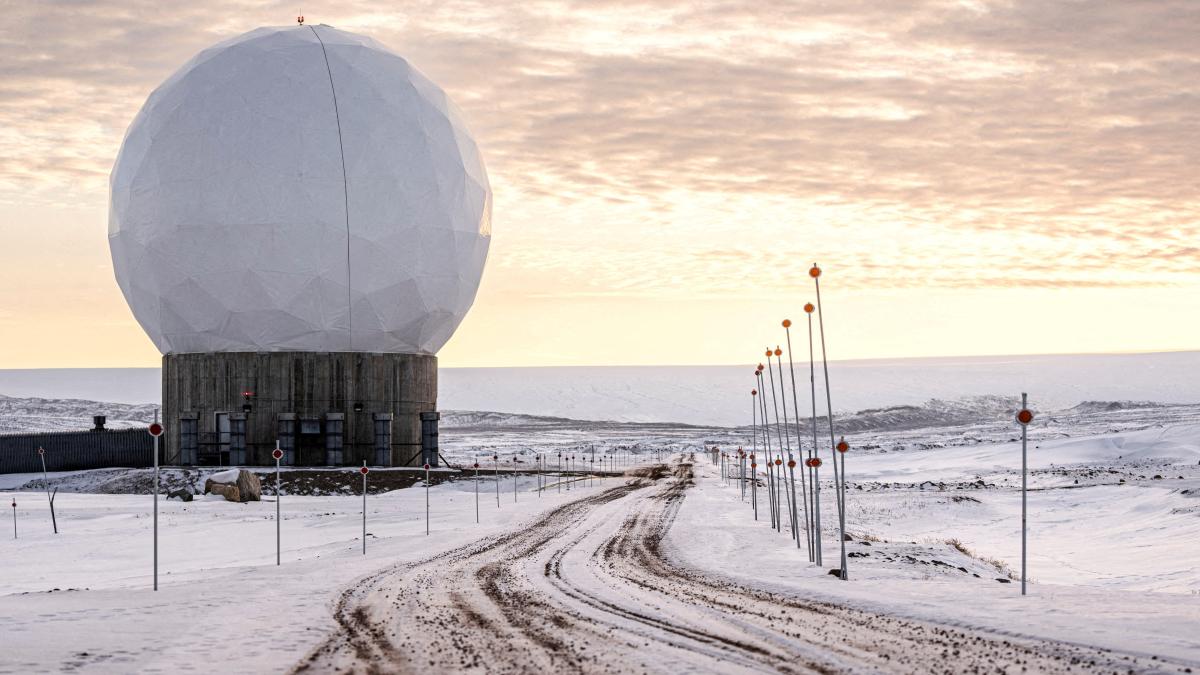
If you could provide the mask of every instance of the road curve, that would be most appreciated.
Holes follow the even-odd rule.
[[[766,592],[681,566],[666,555],[660,545],[692,483],[691,460],[645,470],[622,485],[563,505],[516,530],[412,564],[384,568],[341,593],[334,611],[340,628],[293,671],[370,673],[476,671],[501,673],[754,672],[810,673],[861,672],[942,673],[1188,672],[1185,665],[1086,646],[1007,636],[913,620]]]

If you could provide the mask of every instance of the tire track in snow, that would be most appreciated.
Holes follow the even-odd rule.
[[[466,670],[505,673],[564,672],[914,672],[1184,672],[1177,664],[1085,646],[1007,636],[913,620],[763,591],[674,563],[661,545],[692,482],[690,461],[671,467],[656,467],[618,487],[562,505],[517,529],[416,563],[391,566],[370,575],[342,593],[334,610],[340,630],[296,668],[296,672],[441,672]]]

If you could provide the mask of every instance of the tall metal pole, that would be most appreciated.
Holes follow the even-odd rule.
[[[758,389],[752,389],[752,448],[751,453],[756,453],[758,436],[757,425],[757,419],[758,401],[757,399]],[[744,451],[743,451],[741,476],[742,488],[742,498],[744,502],[746,490],[746,475],[744,458]],[[757,370],[756,372],[756,382],[757,380]]]
[[[1027,569],[1027,421],[1022,417],[1028,411],[1027,400],[1027,393],[1022,392],[1022,407],[1019,419],[1022,429],[1022,508],[1021,523],[1022,527],[1021,548],[1021,588],[1022,596],[1026,595]]]
[[[803,461],[804,454],[799,421],[798,398],[795,379],[793,351],[790,336],[790,320],[786,319],[781,323],[785,329],[787,348],[789,360],[790,381],[793,394],[793,407],[795,427],[797,438],[797,452]],[[809,508],[809,499],[806,479],[802,468],[801,487],[801,498],[803,502],[805,536],[808,554],[810,561],[814,561],[812,525],[812,515]],[[792,478],[792,492],[795,493],[794,474],[795,459],[790,457],[789,467]]]
[[[811,483],[811,497],[813,504],[812,508],[814,524],[813,534],[814,544],[814,563],[819,566],[823,564],[823,544],[821,531],[820,492],[819,467],[808,467],[808,476]],[[806,303],[804,309],[808,318],[808,326],[811,400],[812,406],[811,426],[813,437],[813,443],[810,453],[810,458],[816,458],[818,454],[817,404],[815,384],[815,367],[812,314],[815,308],[811,303]]]
[[[477,460],[474,464],[475,474],[475,493],[476,519],[477,525],[480,521],[479,492],[479,464]]]
[[[498,453],[493,456],[495,467],[495,479],[496,497],[497,507],[500,508],[500,489],[498,463]]]
[[[362,524],[362,543],[363,555],[366,555],[367,518],[367,469],[366,462],[364,459],[361,472],[362,476],[363,513]]]
[[[277,439],[275,451],[273,454],[276,464],[276,498],[277,550],[277,566],[281,565],[281,489],[280,466],[280,460],[281,454],[280,443]]]
[[[424,465],[425,471],[425,490],[426,512],[426,531],[427,537],[430,533],[430,501],[429,497],[430,481],[430,466],[428,463]]]
[[[788,468],[791,497],[792,520],[796,531],[796,539],[797,547],[800,548],[798,525],[796,522],[797,516],[797,510],[796,506],[797,498],[795,486],[796,484],[794,472],[794,468],[796,463],[794,459],[789,459],[787,464]],[[812,559],[811,550],[811,540],[809,536],[809,524],[806,517],[805,527],[806,543],[808,548],[810,560]],[[807,513],[808,504],[805,499],[804,508]],[[802,475],[801,485],[803,489],[803,476]]]
[[[818,321],[822,352],[822,356],[827,404],[827,417],[829,426],[833,464],[839,515],[839,541],[841,553],[841,561],[840,578],[848,581],[847,558],[845,544],[845,502],[844,459],[840,478],[838,468],[838,459],[834,437],[834,427],[826,348],[823,324],[823,316],[819,285],[820,269],[815,263],[810,270],[810,275],[814,280],[817,304]]]
[[[560,450],[557,454],[557,462],[556,466],[557,478],[556,484],[558,493],[561,494],[562,490],[563,475],[562,470],[562,453]]]
[[[17,504],[14,496],[12,500],[13,525],[14,533],[14,539],[18,539],[17,522]]]
[[[740,448],[738,449],[739,461],[739,480],[741,487],[741,500],[745,502],[746,482],[746,458],[744,449]]]
[[[159,435],[153,435],[154,473],[153,525],[153,536],[154,540],[153,545],[153,590],[158,591],[158,564],[159,560],[158,551],[158,499],[160,483]],[[156,407],[154,418],[154,424],[157,425],[158,421],[158,411]]]
[[[784,376],[782,366],[782,349],[777,346],[775,350],[776,362],[780,375],[780,399],[782,403],[784,436],[786,444],[787,459],[792,462],[794,458],[790,444],[790,432],[788,428],[788,421],[786,401],[786,390],[784,386]],[[799,526],[796,520],[796,510],[789,494],[794,493],[794,489],[790,493],[783,487],[784,495],[787,498],[790,528],[799,548]],[[781,486],[787,482],[783,474],[782,461],[776,466]],[[798,451],[800,446],[799,435],[797,434]],[[790,345],[789,347],[789,359],[790,357]],[[807,532],[807,521],[805,527]]]
[[[751,479],[751,488],[754,517],[757,522],[758,519],[757,490],[757,473],[756,468],[757,466],[755,453],[750,455]]]
[[[764,447],[763,452],[769,462],[772,453],[771,448],[769,426],[769,420],[765,403],[765,394],[759,398],[760,412],[762,424],[760,426],[763,433],[763,437]],[[765,378],[762,377],[762,371],[763,367],[760,363],[758,373],[759,389],[765,392]],[[757,476],[756,471],[752,471],[754,482],[757,483]],[[772,512],[772,528],[774,524]]]
[[[517,476],[518,478],[516,465],[517,461],[517,457],[515,454],[513,457],[513,475],[512,473],[514,484],[514,503],[516,503],[518,495]]]
[[[780,428],[779,419],[779,408],[774,379],[774,370],[771,360],[772,350],[766,349],[767,367],[770,383],[775,420],[774,424],[778,443],[778,452],[782,454],[785,447],[783,433]],[[775,526],[777,531],[781,531],[781,516],[778,506],[778,496],[779,490],[777,476],[778,471],[772,457],[768,455],[767,462],[768,481],[772,483],[770,494],[773,504],[773,512],[775,516]],[[788,443],[790,447],[790,438]]]

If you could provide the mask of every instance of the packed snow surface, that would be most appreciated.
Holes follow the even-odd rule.
[[[803,607],[835,607],[838,615],[867,621],[873,635],[916,669],[930,663],[921,635],[960,633],[964,644],[1007,639],[1028,646],[1034,659],[1064,648],[1064,660],[1113,658],[1140,672],[1200,672],[1200,406],[1182,378],[1159,372],[1167,386],[1159,392],[1136,378],[1090,390],[1070,380],[1030,389],[1037,416],[1028,431],[1028,597],[1020,596],[1021,442],[1012,414],[1023,382],[964,384],[944,373],[943,387],[931,385],[912,400],[849,392],[836,426],[847,438],[847,583],[827,574],[840,564],[827,421],[818,417],[823,565],[817,567],[789,536],[790,518],[785,512],[779,532],[770,528],[764,475],[744,496],[733,465],[712,462],[706,448],[778,456],[810,454],[814,432],[802,393],[800,425],[771,426],[769,442],[741,419],[705,419],[703,426],[666,422],[618,423],[570,419],[570,406],[588,400],[586,416],[601,416],[610,392],[583,397],[568,387],[558,408],[524,400],[521,414],[465,404],[444,419],[441,450],[450,466],[483,465],[480,473],[440,471],[426,489],[422,471],[372,471],[367,502],[367,553],[363,555],[361,476],[354,470],[293,470],[283,481],[282,566],[275,567],[275,496],[272,472],[264,469],[264,502],[159,500],[160,591],[151,589],[152,471],[127,469],[0,476],[5,518],[16,515],[19,537],[0,540],[0,620],[5,627],[0,674],[83,669],[98,672],[209,670],[208,654],[238,654],[221,668],[234,672],[279,671],[305,663],[321,669],[361,667],[359,651],[344,648],[355,618],[363,615],[406,638],[414,627],[395,619],[420,610],[431,620],[450,619],[464,658],[481,645],[525,645],[499,631],[506,596],[491,597],[484,573],[505,575],[502,586],[542,604],[517,604],[545,614],[529,631],[554,626],[545,637],[568,654],[594,643],[591,626],[608,626],[623,638],[601,656],[612,666],[628,665],[621,640],[645,639],[646,670],[760,670],[793,657],[852,670],[884,669],[873,656],[825,650]],[[9,407],[35,417],[47,406],[89,424],[87,406],[43,401]],[[198,487],[215,468],[163,471],[164,488]],[[1186,354],[1124,357],[1194,376]],[[463,601],[462,605],[426,603],[418,594],[423,579]],[[740,645],[749,634],[766,636],[765,655],[711,646],[725,639]],[[612,475],[656,464],[693,467],[685,473]],[[550,669],[562,664],[538,642],[531,658]],[[645,405],[669,416],[672,410],[653,386]],[[389,661],[408,657],[365,642],[362,651]],[[46,488],[56,489],[57,536],[51,531]],[[708,584],[690,603],[680,596],[692,582]],[[752,612],[738,619],[721,608],[726,601]],[[652,554],[644,566],[621,551]],[[580,474],[610,470],[603,482]],[[1059,365],[1057,375],[1088,379]],[[425,498],[431,505],[426,535]]]
[[[851,581],[841,583],[826,572],[840,564],[830,474],[822,472],[823,567],[814,566],[790,537],[788,515],[778,533],[768,525],[764,477],[759,476],[759,520],[735,481],[725,479],[702,448],[750,446],[749,430],[539,421],[533,425],[467,426],[445,434],[447,460],[461,465],[498,453],[504,470],[475,472],[430,486],[430,535],[426,535],[424,485],[368,496],[368,553],[362,555],[361,477],[351,469],[325,473],[342,488],[316,497],[283,495],[282,567],[274,567],[274,482],[265,481],[263,503],[160,500],[160,592],[151,591],[151,496],[86,493],[103,485],[145,486],[146,469],[126,471],[138,481],[91,480],[92,471],[52,474],[60,534],[51,533],[44,483],[39,475],[3,476],[4,501],[17,500],[19,538],[1,546],[6,571],[0,578],[0,619],[13,639],[0,659],[0,673],[82,668],[111,673],[162,667],[184,671],[205,669],[205,653],[238,653],[232,673],[287,669],[339,634],[338,612],[363,610],[386,621],[395,588],[413,588],[403,575],[437,554],[485,569],[502,562],[536,593],[588,592],[615,604],[653,603],[682,630],[727,625],[702,618],[714,610],[615,586],[599,571],[645,574],[616,560],[594,567],[586,555],[620,532],[640,532],[670,477],[609,497],[600,496],[631,478],[554,477],[558,466],[628,468],[694,457],[694,484],[679,492],[678,510],[657,549],[676,565],[715,583],[805,602],[825,602],[860,611],[1020,638],[1061,640],[1135,655],[1140,670],[1157,661],[1167,673],[1200,668],[1200,602],[1200,422],[1200,407],[1092,404],[1037,418],[1029,444],[1029,597],[1020,597],[1020,443],[1011,420],[849,434],[847,547]],[[651,641],[652,671],[668,671],[674,662],[721,670],[724,656],[703,650],[678,652]],[[462,557],[451,550],[519,552],[543,530],[555,537],[527,559]],[[559,544],[567,547],[559,561],[566,587],[544,578],[541,571]],[[482,537],[519,538],[508,548],[471,545]],[[346,652],[334,648],[317,666],[341,667]],[[484,645],[496,635],[468,632],[466,638]],[[287,631],[247,630],[284,622]],[[555,516],[552,510],[595,497]],[[478,486],[480,523],[475,523]]]

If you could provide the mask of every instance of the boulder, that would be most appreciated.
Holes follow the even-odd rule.
[[[236,485],[240,493],[240,499],[242,502],[255,501],[261,501],[262,488],[261,483],[257,475],[249,471],[243,469],[239,473],[237,478]]]
[[[233,502],[241,502],[240,492],[236,484],[230,485],[219,483],[205,483],[210,493],[222,496],[228,501]]]
[[[179,499],[184,502],[189,502],[193,500],[193,496],[189,489],[180,489],[169,492],[167,498],[170,499]]]
[[[261,501],[261,483],[257,475],[244,469],[226,471],[213,475],[206,479],[204,489],[205,494],[218,494],[224,496],[227,500],[236,502]]]

